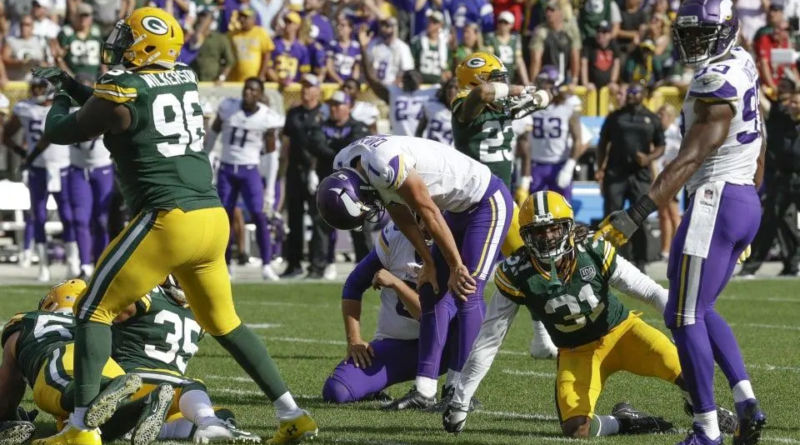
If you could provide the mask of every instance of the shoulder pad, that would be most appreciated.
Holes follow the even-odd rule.
[[[499,264],[496,270],[494,278],[495,283],[499,290],[503,295],[512,299],[524,299],[525,295],[519,288],[516,283],[519,262],[521,261],[521,256],[514,254]]]
[[[738,94],[736,88],[727,80],[723,74],[712,71],[701,70],[692,80],[689,89],[689,95],[697,99],[713,101],[723,101],[732,102],[738,100]]]
[[[601,239],[597,240],[586,246],[591,250],[592,257],[601,262],[598,265],[601,271],[602,275],[606,276],[614,263],[616,256],[616,250],[611,243]]]
[[[464,88],[466,89],[459,90],[456,95],[453,99],[451,103],[451,109],[455,112],[456,110],[463,102],[467,97],[472,90]]]
[[[132,73],[122,70],[111,70],[102,75],[95,84],[94,96],[117,103],[125,103],[135,100],[138,96],[138,92],[132,78]]]
[[[7,322],[3,328],[2,333],[0,336],[0,344],[4,347],[7,340],[12,334],[19,331],[22,327],[22,321],[26,313],[18,313]]]

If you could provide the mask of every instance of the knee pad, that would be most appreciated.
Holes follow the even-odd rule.
[[[323,387],[322,394],[323,399],[325,402],[338,404],[354,402],[355,399],[349,389],[342,383],[338,380],[330,376],[326,381]]]

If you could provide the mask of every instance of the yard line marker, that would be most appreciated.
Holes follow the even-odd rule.
[[[557,374],[553,373],[548,373],[533,371],[525,371],[509,369],[504,369],[500,372],[510,375],[525,376],[537,377],[548,378],[555,378]]]
[[[282,325],[280,324],[268,323],[247,323],[245,324],[248,328],[253,329],[269,329],[282,327]]]
[[[264,397],[266,398],[266,395],[260,391],[254,390],[247,390],[228,388],[213,388],[212,393],[219,393],[237,395],[244,395]],[[321,399],[321,396],[315,396],[300,394],[296,394],[292,393],[292,397],[295,399],[302,400]]]
[[[375,440],[351,439],[336,439],[332,441],[335,443],[353,443],[357,444],[378,445],[411,445],[407,442],[394,441],[388,440],[389,441]]]
[[[762,370],[769,371],[783,371],[800,372],[800,368],[796,367],[782,366],[778,365],[764,364],[756,364],[752,365],[747,365],[747,368]]]
[[[783,330],[800,331],[800,326],[782,325],[763,324],[755,323],[728,323],[730,327],[748,328],[771,329],[779,330]],[[643,321],[657,328],[663,328],[663,319],[647,318],[643,319]]]
[[[284,337],[267,337],[265,341],[274,341],[289,342],[300,343],[319,344],[342,345],[348,344],[345,341],[316,339],[306,338]],[[522,356],[529,355],[528,353],[519,351],[514,351],[502,350],[498,353],[508,355],[517,355]]]
[[[499,417],[518,419],[538,420],[549,421],[555,421],[559,420],[557,416],[543,414],[533,413],[528,414],[511,412],[494,411],[476,410],[475,413],[478,414],[482,414],[490,416]]]
[[[800,444],[800,440],[790,439],[791,438],[773,437],[762,437],[761,441],[789,444]]]

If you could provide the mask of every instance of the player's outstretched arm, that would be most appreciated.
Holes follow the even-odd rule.
[[[114,134],[123,132],[131,125],[132,119],[131,113],[126,105],[92,96],[76,113],[69,113],[71,102],[67,95],[59,93],[55,98],[47,117],[44,136],[52,143],[63,145],[70,145],[88,141],[108,132]]]
[[[609,279],[609,284],[613,287],[633,298],[648,304],[655,308],[659,314],[663,315],[666,305],[668,297],[668,291],[638,269],[622,257],[614,255],[615,269]]]
[[[470,122],[477,118],[484,110],[487,105],[510,96],[518,96],[525,93],[525,87],[517,85],[509,85],[499,82],[491,82],[481,84],[471,90],[464,102],[453,111],[459,122],[465,123]]]
[[[388,104],[390,101],[390,96],[389,91],[386,87],[375,74],[368,48],[370,42],[372,38],[372,33],[368,32],[367,24],[363,24],[359,27],[358,34],[358,38],[360,46],[361,56],[361,69],[368,84],[376,96]]]
[[[12,334],[6,339],[4,344],[2,362],[0,365],[0,418],[7,418],[15,410],[22,400],[25,392],[26,385],[22,374],[17,365],[16,358],[16,346],[17,340],[20,334],[17,332]]]

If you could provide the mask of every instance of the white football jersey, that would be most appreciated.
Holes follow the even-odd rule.
[[[569,99],[559,104],[551,103],[547,108],[532,113],[532,130],[530,134],[531,158],[532,162],[547,164],[557,164],[565,161],[570,155],[571,149],[569,129],[569,122],[576,110],[575,102]]]
[[[404,136],[380,135],[362,138],[345,148],[335,157],[334,164],[335,168],[352,167],[356,158],[360,158],[362,167],[366,172],[367,181],[376,188],[384,203],[405,203],[397,190],[404,182],[412,170],[422,177],[435,204],[443,211],[460,212],[468,210],[471,206],[481,201],[489,185],[492,175],[488,167],[472,159],[449,146],[426,139]]]
[[[510,144],[513,150],[516,150],[518,139],[518,137],[531,133],[533,124],[532,117],[529,115],[522,118],[513,120],[512,123],[513,138]]]
[[[732,58],[714,63],[696,72],[686,96],[681,114],[681,118],[685,135],[695,121],[694,107],[696,100],[726,101],[733,105],[735,114],[731,122],[727,138],[719,148],[706,159],[699,169],[688,181],[686,186],[690,195],[703,184],[720,181],[740,185],[753,185],[757,159],[760,153],[762,141],[761,135],[762,121],[759,106],[758,72],[751,56],[742,47],[735,47],[731,52]]]
[[[222,163],[237,165],[259,165],[261,161],[261,154],[264,148],[264,137],[266,132],[271,129],[284,127],[285,118],[264,104],[258,103],[256,111],[249,115],[242,108],[242,99],[226,98],[220,103],[217,115],[222,123],[221,137],[222,141],[222,148],[220,159]]]
[[[414,60],[409,45],[401,39],[396,38],[389,44],[385,43],[383,39],[377,38],[370,43],[368,49],[372,62],[375,73],[381,83],[387,86],[394,84],[398,75],[404,71],[414,70]]]
[[[413,92],[406,92],[400,86],[392,85],[387,87],[390,97],[389,109],[390,119],[390,126],[392,134],[400,136],[414,136],[418,126],[422,113],[423,104],[435,98],[438,88],[421,89]]]
[[[95,139],[70,146],[70,164],[75,167],[83,169],[99,168],[106,167],[112,164],[111,156],[103,141],[102,135]],[[80,108],[76,107],[69,111],[74,112]]]
[[[351,111],[351,117],[356,120],[361,122],[368,126],[375,124],[378,120],[380,116],[380,111],[374,104],[363,101],[355,101],[355,102]]]
[[[423,103],[423,114],[427,120],[427,124],[424,137],[450,146],[454,146],[453,140],[452,121],[452,113],[449,107],[438,100],[433,99]]]
[[[25,137],[26,147],[29,152],[34,149],[44,133],[45,123],[50,106],[37,104],[31,100],[24,100],[15,104],[12,113],[18,117],[22,125]],[[65,168],[69,166],[70,162],[70,155],[69,146],[63,145],[51,144],[42,154],[33,161],[33,166],[43,168]]]
[[[381,232],[375,249],[379,260],[385,269],[393,275],[406,283],[416,284],[418,272],[422,265],[416,257],[416,252],[413,246],[391,221]],[[419,322],[412,317],[398,297],[394,289],[382,288],[380,293],[381,303],[377,326],[374,339],[378,340],[387,338],[405,340],[417,339],[419,335]]]

